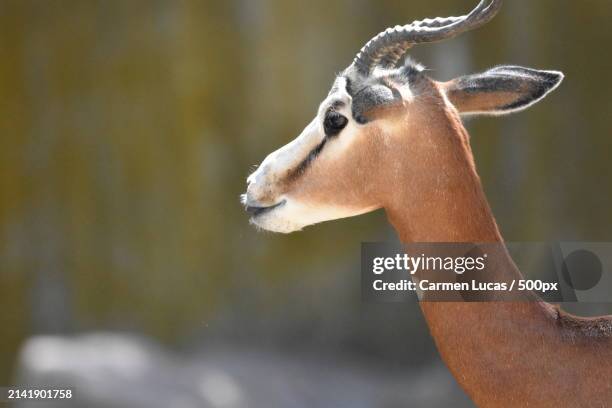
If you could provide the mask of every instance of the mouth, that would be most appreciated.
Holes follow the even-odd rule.
[[[250,214],[253,218],[258,217],[265,214],[270,212],[282,206],[286,203],[286,200],[282,200],[282,201],[274,205],[265,207],[250,206],[246,206],[245,208],[246,212]]]

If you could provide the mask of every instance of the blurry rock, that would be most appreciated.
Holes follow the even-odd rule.
[[[23,386],[70,387],[74,390],[75,399],[53,402],[20,402],[16,408],[39,407],[136,408],[273,408],[301,408],[324,407],[371,408],[472,406],[442,366],[416,372],[404,371],[391,373],[380,369],[374,370],[349,360],[331,361],[327,359],[243,349],[211,349],[190,358],[163,350],[160,346],[139,337],[114,334],[90,334],[71,338],[50,336],[33,337],[26,342],[19,356],[18,380]]]

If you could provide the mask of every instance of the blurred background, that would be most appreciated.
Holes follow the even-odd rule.
[[[316,226],[287,237],[258,232],[251,228],[238,200],[251,166],[300,133],[328,92],[335,74],[347,66],[364,42],[386,27],[418,18],[462,14],[475,6],[477,0],[311,0],[307,2],[280,0],[172,1],[0,0],[0,328],[0,384],[73,384],[79,397],[74,406],[101,407],[377,407],[470,405],[439,360],[417,304],[366,304],[360,298],[359,254],[361,241],[396,240],[382,212]],[[612,1],[511,0],[492,24],[447,43],[415,48],[410,54],[428,67],[433,78],[444,80],[504,63],[565,71],[567,81],[550,97],[526,112],[503,118],[480,118],[467,123],[485,189],[507,241],[612,241],[611,85]],[[600,312],[606,305],[594,305],[584,313]]]

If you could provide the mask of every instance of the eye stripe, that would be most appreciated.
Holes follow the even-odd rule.
[[[310,165],[322,151],[325,146],[330,139],[337,136],[345,128],[348,123],[348,118],[336,111],[346,106],[346,102],[339,100],[335,100],[331,105],[325,116],[323,127],[325,135],[322,141],[313,149],[309,153],[303,161],[293,170],[289,174],[289,179],[294,179],[303,174]],[[326,123],[328,121],[330,113],[336,114],[339,118],[343,118],[345,122],[340,128],[330,130]]]
[[[316,146],[307,156],[291,173],[289,177],[293,179],[300,175],[304,173],[305,171],[314,160],[321,152],[329,139],[327,136],[326,136],[319,145]]]

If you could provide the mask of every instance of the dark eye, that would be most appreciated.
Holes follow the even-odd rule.
[[[326,115],[324,122],[324,131],[327,136],[335,136],[341,132],[346,126],[349,120],[346,117],[335,111],[329,111]]]

